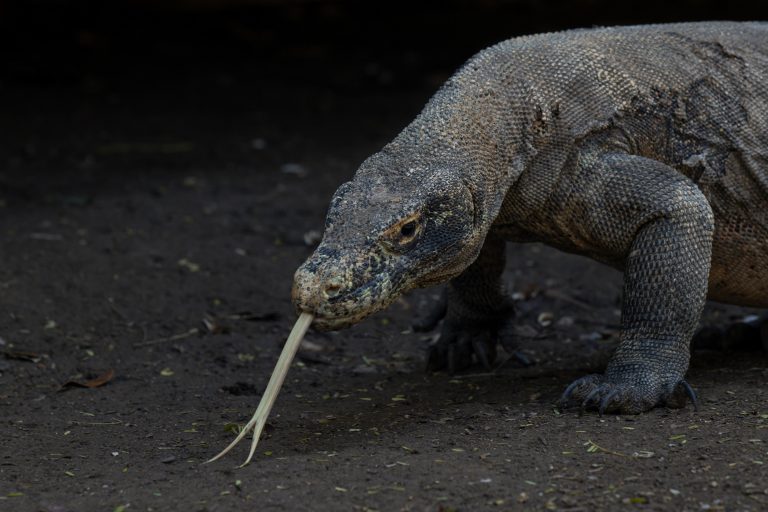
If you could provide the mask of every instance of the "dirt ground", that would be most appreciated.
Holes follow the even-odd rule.
[[[622,276],[605,266],[538,245],[510,245],[507,280],[518,294],[520,347],[536,364],[526,369],[508,361],[490,374],[476,370],[456,376],[424,373],[424,353],[431,337],[409,329],[414,316],[439,290],[411,293],[382,313],[349,330],[327,334],[312,332],[289,374],[253,463],[239,470],[246,446],[213,465],[200,465],[231,441],[233,424],[243,424],[253,412],[295,317],[289,299],[292,272],[310,253],[332,191],[415,115],[445,74],[408,75],[424,63],[418,54],[404,54],[397,67],[359,60],[335,71],[316,74],[309,65],[319,55],[306,48],[299,67],[271,67],[245,73],[223,67],[203,73],[77,76],[62,84],[25,82],[0,84],[4,128],[0,154],[0,511],[94,511],[369,510],[464,511],[493,510],[768,510],[768,357],[762,352],[728,354],[696,352],[688,378],[700,394],[701,409],[658,409],[637,417],[558,412],[553,404],[570,381],[587,373],[602,371],[616,343]],[[722,326],[751,312],[721,305],[709,305],[703,323]],[[110,382],[91,388],[71,385],[101,376]]]

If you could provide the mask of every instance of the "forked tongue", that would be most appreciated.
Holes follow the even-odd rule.
[[[249,455],[241,467],[249,464],[255,452],[262,431],[292,362],[303,338],[314,318],[310,313],[302,312],[290,333],[271,376],[261,401],[252,418],[242,429],[237,437],[221,452],[205,463],[209,463],[217,460],[226,454],[235,446],[253,429],[253,436]]]

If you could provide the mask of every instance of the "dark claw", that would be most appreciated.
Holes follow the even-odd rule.
[[[562,395],[558,403],[560,408],[564,409],[570,406],[572,399],[572,395],[577,388],[586,384],[592,384],[597,385],[599,381],[598,375],[589,375],[575,380],[568,386]]]
[[[585,412],[588,406],[595,396],[596,397],[600,392],[600,387],[595,387],[586,397],[582,403],[581,405],[581,409],[582,413]]]
[[[697,396],[695,391],[686,380],[681,380],[678,385],[682,386],[687,396],[691,401],[693,405],[694,411],[698,412],[699,409]]]
[[[611,392],[605,397],[603,399],[600,404],[598,412],[601,417],[606,411],[611,402],[615,396],[619,394],[620,390],[616,389]]]
[[[568,386],[560,399],[559,406],[563,409],[580,400],[580,415],[590,409],[596,409],[601,416],[606,413],[619,412],[623,414],[638,414],[655,406],[662,405],[672,408],[684,407],[688,399],[693,403],[694,409],[698,411],[698,401],[695,391],[685,380],[681,380],[671,389],[665,386],[653,389],[657,396],[648,397],[646,386],[612,381],[603,376],[593,374],[577,379]]]
[[[568,407],[570,402],[571,396],[574,390],[580,383],[580,379],[571,383],[566,389],[562,395],[558,403],[559,408],[563,409]]]
[[[492,366],[486,346],[484,342],[479,340],[472,341],[473,348],[478,360],[485,369],[485,370],[490,371],[492,370]]]

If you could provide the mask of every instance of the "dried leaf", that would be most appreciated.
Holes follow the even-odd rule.
[[[62,386],[62,388],[76,387],[93,388],[100,387],[111,381],[114,377],[115,373],[113,369],[110,369],[97,377],[86,380],[72,380],[65,382]]]
[[[242,431],[243,425],[241,425],[237,423],[228,423],[224,425],[224,430],[228,431],[234,434],[238,434]]]
[[[209,315],[205,315],[202,322],[207,332],[211,334],[217,334],[226,333],[230,330],[224,325],[216,318]]]

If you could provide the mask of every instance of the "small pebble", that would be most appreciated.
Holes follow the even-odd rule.
[[[286,163],[281,166],[280,171],[285,174],[289,174],[301,177],[308,175],[308,170],[303,165],[295,163]]]
[[[316,230],[311,230],[304,233],[303,238],[305,245],[309,246],[313,246],[319,243],[322,238],[322,233]]]
[[[583,334],[579,335],[579,340],[582,341],[598,341],[602,339],[602,335],[598,332],[590,332],[592,333]]]
[[[300,345],[300,349],[304,351],[313,352],[321,352],[325,350],[323,346],[319,344],[306,339],[303,339]]]

